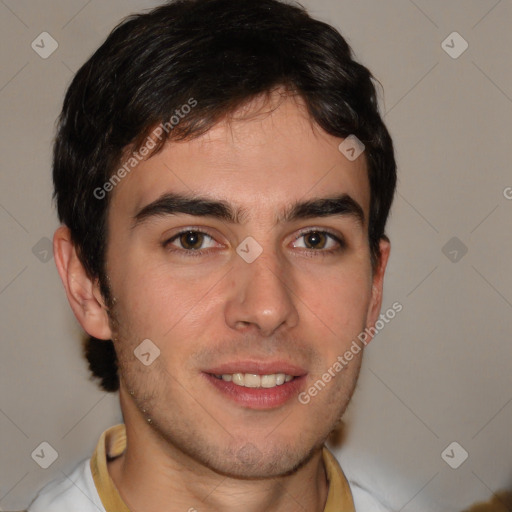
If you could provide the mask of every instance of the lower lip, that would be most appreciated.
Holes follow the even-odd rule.
[[[305,376],[296,377],[292,380],[271,388],[250,388],[234,384],[215,377],[207,373],[203,373],[206,379],[219,391],[225,396],[242,406],[253,409],[258,409],[262,410],[280,407],[292,399],[298,396],[305,380]]]

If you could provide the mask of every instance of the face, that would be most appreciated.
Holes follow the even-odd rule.
[[[365,327],[375,321],[380,306],[378,289],[372,276],[367,231],[370,194],[364,155],[351,162],[337,149],[341,140],[327,134],[311,123],[298,99],[288,98],[270,107],[262,100],[248,106],[242,118],[220,123],[204,135],[191,141],[169,143],[161,152],[138,165],[113,191],[108,222],[107,272],[115,304],[111,326],[119,361],[123,414],[189,458],[223,474],[253,478],[281,475],[303,464],[324,441],[343,414],[353,392],[361,363],[361,351],[339,372],[331,369]],[[303,394],[320,379],[324,385],[307,401]],[[142,345],[146,365],[133,354],[143,340],[152,340]],[[330,367],[334,378],[321,380]]]

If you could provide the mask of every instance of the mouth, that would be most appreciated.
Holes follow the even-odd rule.
[[[213,375],[213,377],[226,382],[231,382],[238,386],[249,388],[263,388],[270,389],[288,382],[292,381],[295,377],[291,375],[283,373],[279,373],[263,375],[248,373],[234,373],[232,374]]]
[[[284,405],[298,395],[304,385],[307,372],[302,368],[282,362],[268,363],[240,362],[227,364],[202,372],[203,375],[222,397],[243,407],[251,409],[273,409]]]

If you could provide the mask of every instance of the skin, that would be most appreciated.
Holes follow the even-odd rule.
[[[359,333],[376,322],[381,309],[383,281],[390,248],[388,240],[380,240],[381,260],[373,273],[367,236],[370,192],[364,154],[351,163],[337,148],[342,139],[329,135],[310,120],[299,98],[273,96],[252,101],[234,119],[222,121],[203,136],[189,141],[167,144],[163,150],[137,166],[112,192],[108,221],[107,271],[115,305],[110,318],[96,279],[87,278],[65,226],[58,229],[54,237],[55,259],[72,308],[85,331],[99,339],[113,339],[120,364],[120,400],[127,433],[126,453],[108,464],[110,473],[122,497],[132,511],[184,511],[192,507],[202,511],[270,511],[323,510],[329,489],[321,455],[321,446],[340,419],[354,391],[361,363],[362,351],[305,406],[294,398],[278,408],[259,410],[244,407],[227,398],[205,379],[202,371],[225,362],[245,360],[285,360],[306,370],[303,391],[311,386],[350,346]],[[155,216],[132,228],[135,213],[165,192],[196,194],[247,209],[240,223],[183,214]],[[326,197],[346,193],[360,205],[366,216],[362,225],[352,216],[317,217],[276,223],[276,216],[299,201]],[[182,247],[178,238],[163,246],[183,228],[201,228],[213,238],[204,238],[204,253]],[[142,364],[132,352],[146,338],[160,348],[160,355],[149,367]],[[250,265],[235,252],[238,245],[250,235],[264,250]],[[317,232],[327,230],[346,241],[343,248],[332,238],[301,237],[304,228]]]

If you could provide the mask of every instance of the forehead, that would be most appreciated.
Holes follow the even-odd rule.
[[[140,162],[115,189],[111,205],[111,213],[129,216],[164,193],[196,194],[205,197],[225,200],[250,212],[257,218],[270,209],[275,210],[294,202],[342,193],[348,194],[360,204],[368,219],[370,191],[364,154],[350,162],[337,148],[342,139],[329,135],[311,120],[299,98],[281,98],[255,101],[234,114],[232,118],[223,120],[201,136],[191,140],[167,143],[161,151],[147,160]]]

